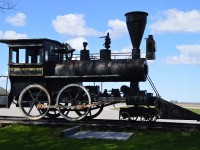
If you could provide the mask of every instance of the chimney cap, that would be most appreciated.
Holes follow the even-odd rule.
[[[131,11],[133,12],[128,12],[124,15],[126,16],[130,14],[146,14],[148,17],[148,13],[143,11]]]

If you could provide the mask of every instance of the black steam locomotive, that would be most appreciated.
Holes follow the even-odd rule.
[[[110,47],[111,40],[108,33],[105,37],[104,49],[100,49],[100,57],[92,57],[89,50],[87,50],[87,43],[83,42],[83,50],[80,51],[80,59],[74,59],[73,56],[74,49],[68,44],[64,44],[50,39],[1,39],[0,42],[8,44],[9,48],[9,77],[11,84],[11,89],[8,96],[0,99],[0,107],[10,107],[11,103],[14,102],[19,106],[25,116],[30,119],[35,120],[46,116],[53,118],[61,116],[70,121],[77,121],[83,119],[90,119],[99,115],[102,111],[104,107],[116,103],[125,102],[129,107],[120,109],[120,119],[136,120],[139,117],[145,121],[155,120],[160,114],[160,105],[158,101],[158,94],[154,97],[152,93],[148,93],[139,89],[139,82],[145,82],[148,76],[148,70],[147,59],[155,59],[155,42],[152,35],[149,35],[146,41],[146,58],[140,58],[140,49],[139,49],[146,23],[148,14],[145,12],[130,12],[125,14],[128,29],[133,47],[131,57],[124,59],[113,59]],[[109,90],[100,91],[100,87],[95,85],[83,86],[83,82],[121,82],[122,84],[120,89],[113,88]],[[123,82],[130,82],[130,86],[123,85]]]

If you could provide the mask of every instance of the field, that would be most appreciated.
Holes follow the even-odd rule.
[[[198,150],[200,146],[200,131],[196,131],[194,130],[186,132],[181,132],[159,131],[131,131],[135,134],[127,141],[115,141],[107,140],[85,139],[81,140],[71,139],[60,139],[59,134],[64,128],[56,127],[46,127],[38,126],[32,125],[34,126],[16,125],[12,125],[4,127],[0,128],[0,142],[1,150],[36,150],[40,149],[47,150],[60,150],[64,149],[69,150],[88,150],[92,149],[97,150],[103,150],[107,149],[112,150],[123,150],[123,149],[127,150],[132,149],[130,150],[136,149],[141,150],[145,149],[152,150],[161,150],[159,149],[166,150]]]
[[[175,105],[178,105],[185,108],[190,110],[198,114],[200,114],[200,103],[178,103]]]

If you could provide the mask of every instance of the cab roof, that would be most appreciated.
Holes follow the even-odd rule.
[[[61,43],[57,41],[45,38],[37,38],[35,39],[0,39],[0,43],[8,44],[9,47],[24,47],[39,46],[43,46],[44,44],[57,45],[62,46],[62,43]]]

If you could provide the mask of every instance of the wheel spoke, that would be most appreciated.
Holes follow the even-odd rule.
[[[37,109],[40,115],[43,113],[41,109]]]
[[[27,113],[29,116],[34,106],[34,103],[31,104],[33,105],[31,105],[28,113]]]
[[[74,99],[74,101],[76,101],[81,91],[80,87],[79,90],[76,95]]]
[[[61,89],[58,94],[56,100],[56,104],[59,105],[62,103],[63,104],[62,98],[63,100],[64,96],[67,96],[66,99],[64,106],[72,106],[71,108],[67,108],[65,109],[59,108],[58,110],[61,116],[65,118],[66,120],[71,121],[77,121],[82,119],[85,117],[86,117],[90,110],[90,108],[86,108],[83,110],[79,110],[76,108],[76,105],[79,105],[79,109],[81,105],[90,104],[91,104],[91,99],[89,93],[86,88],[78,84],[69,84]],[[75,112],[80,111],[81,111],[80,115],[79,115]],[[84,100],[82,99],[83,97],[84,99]],[[73,107],[74,105],[75,107]]]
[[[68,111],[70,110],[66,111],[65,115],[68,115],[70,111]]]
[[[37,101],[38,101],[38,97],[39,97],[42,91],[41,88],[37,95],[35,99]]]
[[[20,94],[19,99],[19,106],[23,113],[28,119],[35,120],[39,119],[45,116],[47,113],[49,109],[48,107],[44,109],[41,109],[37,108],[38,103],[39,104],[47,106],[50,104],[51,104],[50,97],[50,96],[47,90],[42,86],[37,84],[27,86]]]
[[[90,109],[89,114],[90,118],[92,115],[92,111]]]
[[[30,95],[33,101],[34,100],[35,100],[33,96],[31,91],[29,89],[28,92]]]
[[[72,97],[70,92],[67,90],[66,91],[69,96],[72,101],[73,99],[73,97]]]
[[[96,105],[98,106],[91,107],[89,112],[87,116],[84,118],[86,119],[89,120],[87,119],[92,119],[98,116],[102,111],[104,107],[103,105]],[[84,112],[88,110],[86,109],[82,111],[78,111],[77,109],[76,113],[80,116],[83,115]]]

